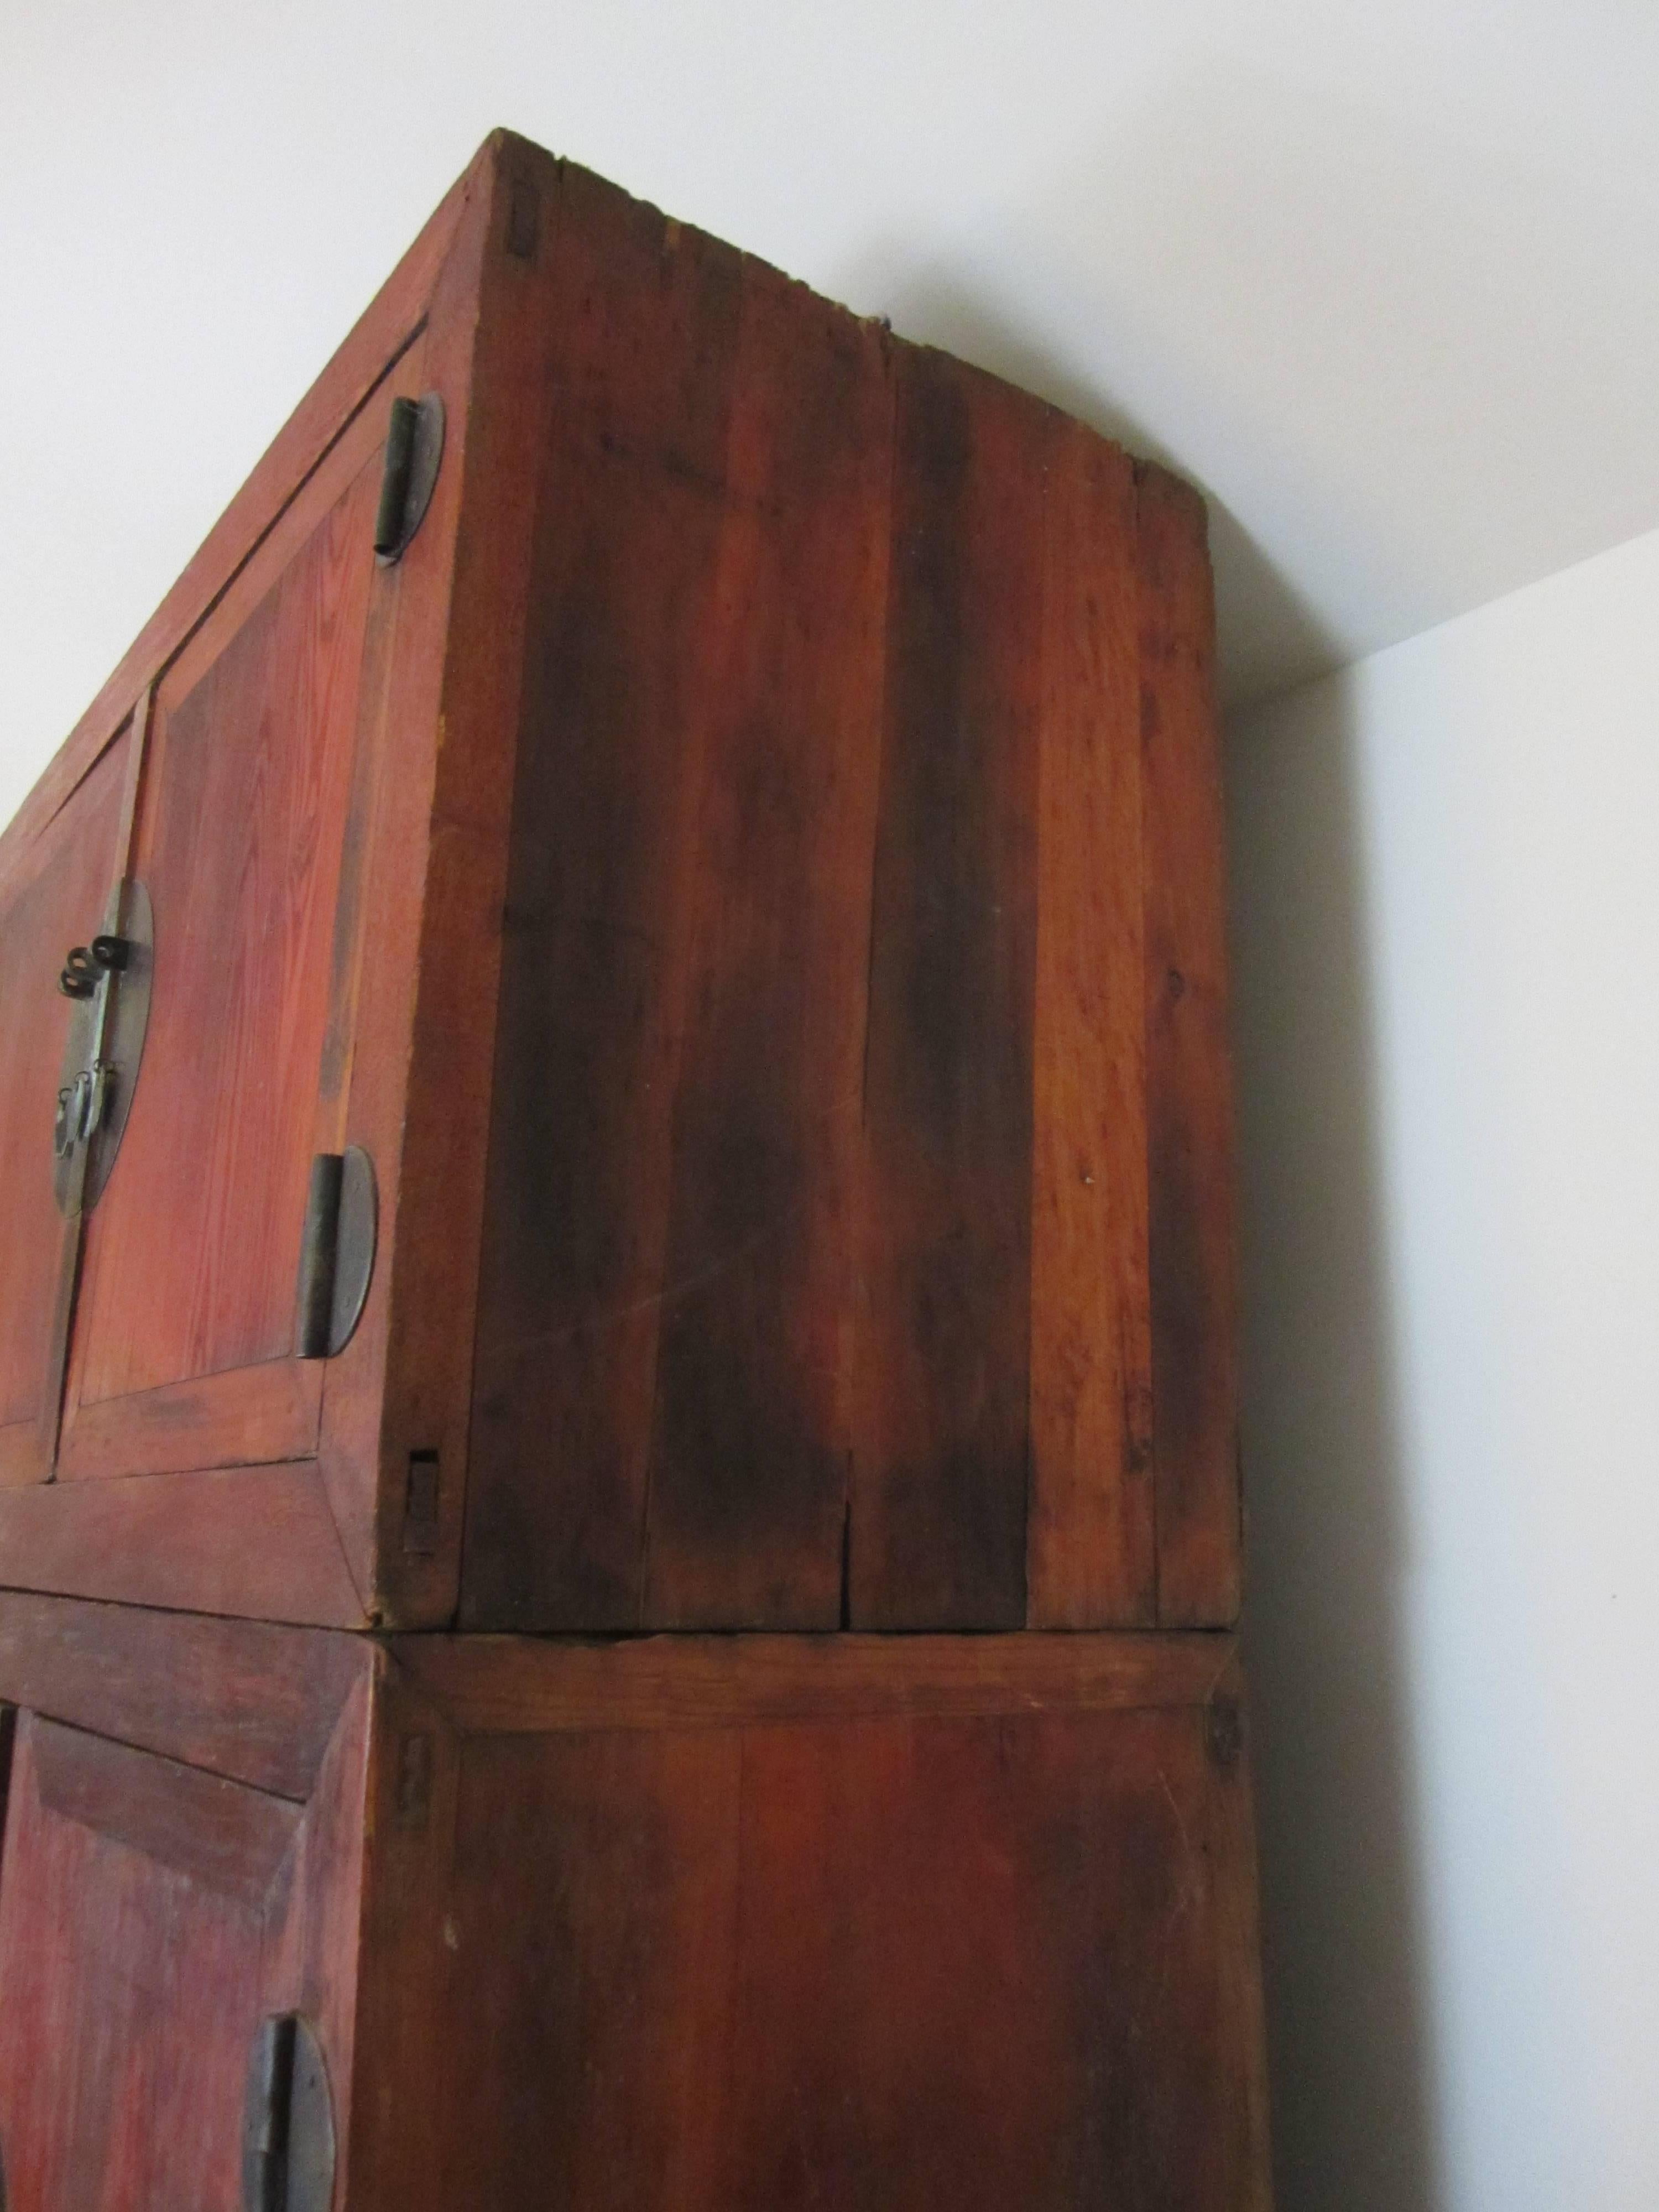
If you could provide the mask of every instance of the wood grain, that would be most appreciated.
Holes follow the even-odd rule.
[[[1138,586],[1134,471],[1128,457],[1080,426],[1057,427],[1048,470],[1039,775],[1038,896],[1034,1048],[1029,1622],[1046,1629],[1152,1624],[1157,1600],[1149,1310]]]
[[[857,2212],[867,2205],[1149,2212],[1267,2212],[1260,2021],[1251,1958],[1229,1951],[1249,1864],[1238,1823],[1244,1771],[1237,1734],[1217,1727],[1181,1656],[1189,1644],[1209,1646],[1211,1680],[1231,1662],[1225,1638],[1007,1637],[1004,1638],[653,1638],[666,1675],[715,1645],[813,1650],[878,1646],[890,1681],[937,1674],[936,1648],[975,1652],[999,1694],[1028,1668],[1032,1698],[984,1710],[783,1712],[726,1700],[720,1726],[688,1725],[696,1697],[662,1696],[649,1725],[623,1724],[596,1672],[593,1698],[527,1728],[468,1700],[444,1713],[409,1675],[405,1654],[424,1646],[444,1665],[477,1640],[401,1638],[385,1711],[389,1742],[375,1802],[385,1850],[370,1881],[370,1994],[380,2070],[416,2091],[405,2129],[381,2110],[357,2148],[355,2177],[374,2202],[509,2208],[545,2200],[587,2212],[671,2204],[679,2212]],[[1176,1665],[1144,1704],[1076,1705],[1054,1691],[1047,1646],[1170,1646]],[[556,1678],[576,1655],[556,1643],[511,1638],[526,1668]],[[398,1779],[416,1739],[428,1786],[412,1820]]]
[[[272,1358],[183,1381],[76,1405],[60,1472],[68,1480],[171,1474],[197,1464],[227,1468],[308,1457],[316,1446],[324,1376],[320,1365]]]
[[[1222,805],[1213,682],[1213,613],[1203,502],[1191,488],[1154,467],[1137,470],[1141,604],[1142,761],[1146,885],[1146,1035],[1150,1273],[1160,1622],[1172,1626],[1224,1625],[1237,1617],[1240,1577],[1237,1449],[1237,1361],[1232,1109],[1226,1006],[1225,915]]]
[[[319,2030],[342,2135],[349,2137],[358,1905],[362,1890],[368,1684],[360,1677],[342,1708],[303,1807],[213,1773],[26,1714],[21,1728],[0,1901],[0,2124],[11,2203],[123,2212],[134,2206],[218,2207],[240,2202],[240,2128],[247,2062],[259,2021],[270,2012],[301,2009]]]
[[[697,786],[696,738],[707,711],[704,640],[716,627],[725,456],[741,295],[740,257],[568,167],[551,233],[542,243],[561,307],[544,404],[538,515],[503,951],[469,1490],[464,1624],[619,1628],[639,1624],[653,1380],[664,1294],[677,1069],[689,964],[689,874]]]
[[[1016,1626],[1024,1620],[1031,1247],[1032,1025],[1036,910],[1036,811],[1044,532],[1042,489],[1052,441],[1049,411],[942,355],[909,349],[899,356],[884,744],[874,887],[864,1111],[865,1154],[849,1592],[851,1625],[875,1628]]]
[[[552,229],[558,164],[523,141],[499,133],[486,150],[487,180],[460,227],[434,288],[416,389],[439,391],[448,411],[444,466],[421,531],[396,568],[375,580],[387,658],[377,721],[361,740],[376,768],[356,841],[362,916],[337,935],[337,974],[349,963],[355,981],[337,993],[335,1018],[349,1071],[338,1142],[361,1144],[384,1164],[380,1287],[350,1346],[328,1366],[321,1462],[338,1522],[376,1619],[400,1626],[448,1623],[456,1611],[471,1410],[473,1346],[512,796],[517,756],[538,472],[526,460],[536,450],[548,350],[557,334],[537,242]],[[406,1540],[409,1471],[413,1453],[435,1454],[436,1493],[429,1534],[418,1547]]]
[[[643,1620],[660,1626],[827,1627],[839,1625],[849,1444],[846,1349],[854,1299],[871,887],[880,761],[892,397],[882,334],[747,259],[723,479],[712,619],[702,641],[693,752],[702,766],[692,830],[685,1006],[675,1087],[668,1233],[659,1326]]]
[[[325,1633],[300,1635],[281,1627],[7,1591],[0,1594],[0,1700],[284,1798],[302,1802],[311,1795],[349,1692],[373,1664],[372,1647],[350,1638]]]
[[[1010,1717],[1054,1708],[1114,1711],[1170,1705],[1202,1705],[1231,1683],[1235,1656],[1231,1641],[1207,1635],[1120,1633],[1058,1637],[831,1636],[656,1637],[595,1644],[518,1638],[394,1638],[389,1647],[404,1680],[465,1733],[556,1732],[570,1729],[700,1728],[858,1717]]]
[[[297,1805],[236,1782],[74,1729],[40,1719],[33,1725],[32,1744],[36,1784],[42,1808],[179,1871],[197,1885],[256,1906],[263,1904],[294,1844],[302,1819]]]
[[[0,1555],[7,1580],[21,1587],[161,1607],[342,1627],[367,1626],[363,1599],[352,1579],[316,1462],[0,1489]]]

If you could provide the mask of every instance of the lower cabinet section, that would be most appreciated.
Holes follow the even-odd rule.
[[[33,1597],[0,1596],[0,1695],[17,1709],[0,1881],[0,2141],[9,2212],[1256,2212],[1268,2203],[1253,1850],[1236,1656],[1212,1635],[653,1638],[586,1645],[526,1638],[351,1638]]]

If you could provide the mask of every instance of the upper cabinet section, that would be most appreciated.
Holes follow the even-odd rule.
[[[938,354],[910,346],[522,142],[492,140],[131,657],[106,720],[143,696],[131,775],[78,735],[0,851],[0,901],[57,901],[18,934],[52,978],[114,886],[152,982],[141,1075],[121,1096],[120,1157],[66,1228],[43,1166],[13,1132],[50,1121],[65,1054],[62,1012],[7,1032],[0,1141],[22,1178],[45,1173],[14,1245],[40,1296],[0,1310],[0,1580],[285,1620],[582,1630],[1214,1625],[1237,1596],[1230,1127],[1210,610],[1201,503],[1042,403]],[[428,488],[426,519],[399,557],[400,520]]]

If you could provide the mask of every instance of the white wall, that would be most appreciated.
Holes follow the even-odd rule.
[[[1230,744],[1249,1326],[1246,1463],[1282,2212],[1650,2212],[1659,2204],[1659,534],[1563,572],[1255,713]]]
[[[0,820],[3,822],[485,131],[505,122],[915,337],[943,344],[1170,459],[1211,495],[1225,682],[1233,698],[1263,697],[1659,524],[1659,422],[1650,366],[1659,349],[1659,10],[1626,0],[1587,9],[1508,0],[284,0],[275,7],[205,0],[0,0]]]

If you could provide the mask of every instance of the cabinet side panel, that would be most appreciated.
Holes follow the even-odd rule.
[[[694,734],[707,718],[708,641],[719,627],[720,546],[727,516],[725,459],[741,294],[740,257],[574,169],[566,169],[551,244],[556,333],[549,374],[503,950],[477,1334],[462,1621],[494,1626],[624,1628],[639,1621],[652,1408],[664,1289],[675,1087],[690,942],[689,884],[697,791]]]
[[[1246,1783],[1231,1683],[1194,1697],[1182,1671],[1137,1703],[1081,1711],[1031,1683],[1034,1703],[989,1711],[608,1726],[455,1733],[406,1694],[382,1764],[367,2007],[377,2016],[378,2118],[360,2140],[352,2201],[368,2212],[463,2203],[491,2212],[543,2203],[596,2212],[861,2212],[884,2204],[924,2212],[1265,2212],[1268,2202]],[[909,1639],[883,1638],[896,1688]],[[524,1663],[557,1675],[564,1656],[541,1646]]]
[[[846,1373],[853,1308],[872,860],[880,757],[891,416],[887,343],[880,331],[748,261],[726,463],[716,592],[702,684],[688,990],[675,1102],[671,1218],[661,1304],[647,1534],[647,1626],[819,1628],[839,1625],[849,1431]]]
[[[1202,501],[1191,489],[1154,467],[1138,471],[1141,612],[1150,1263],[1160,1622],[1169,1626],[1226,1625],[1237,1616],[1240,1586],[1232,1103],[1227,1030],[1224,841],[1213,667],[1213,609]]]
[[[938,354],[907,348],[899,356],[884,746],[875,877],[864,1117],[866,1139],[850,1566],[851,1625],[875,1628],[1018,1626],[1025,1617],[1036,857],[1045,473],[1059,417],[1036,403]]]

